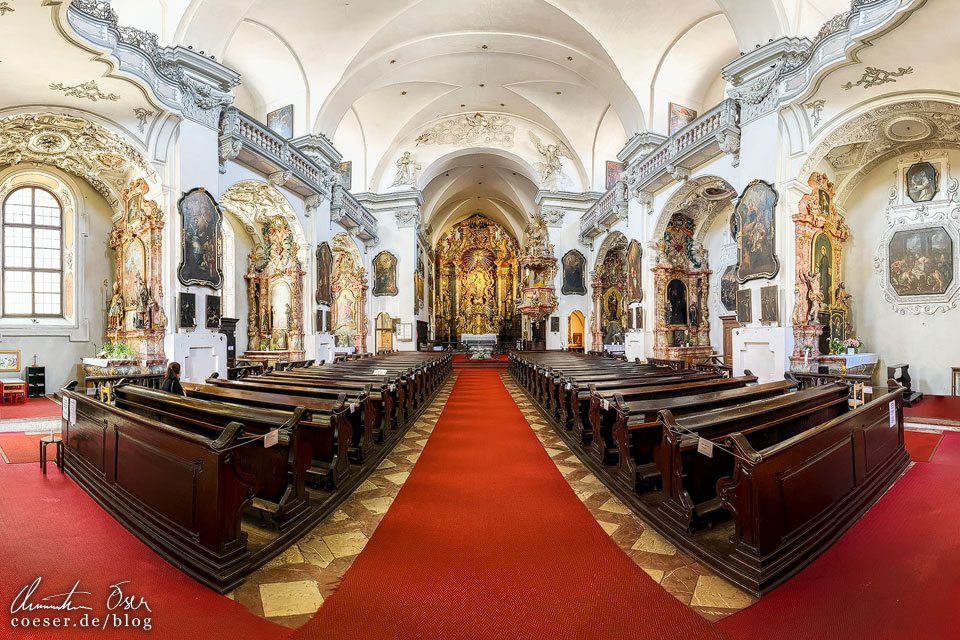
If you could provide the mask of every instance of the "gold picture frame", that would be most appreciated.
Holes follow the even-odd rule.
[[[15,372],[19,373],[22,367],[21,364],[21,354],[20,350],[2,350],[0,353],[0,372]]]

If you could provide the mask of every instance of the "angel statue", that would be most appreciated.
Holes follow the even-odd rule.
[[[807,289],[807,296],[809,301],[808,324],[819,324],[819,317],[820,307],[824,300],[820,287],[821,271],[817,269],[808,275],[800,274]]]
[[[572,159],[572,154],[563,142],[559,141],[555,144],[544,145],[535,133],[530,132],[530,139],[543,159],[543,162],[535,162],[534,167],[538,172],[541,182],[541,188],[556,191],[559,186],[559,182],[562,175],[562,158]]]
[[[415,187],[416,183],[416,173],[422,167],[414,161],[409,151],[405,151],[402,155],[396,162],[397,171],[394,181],[391,186],[408,186]]]

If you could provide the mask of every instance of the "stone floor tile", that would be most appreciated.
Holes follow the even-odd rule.
[[[655,581],[658,583],[661,581],[664,575],[664,571],[657,569],[650,569],[644,568],[643,570]]]
[[[673,555],[677,553],[676,547],[665,538],[651,528],[647,528],[643,532],[640,537],[631,548],[635,550],[639,550],[664,555]]]
[[[367,536],[359,531],[351,531],[345,533],[323,536],[323,541],[333,554],[335,558],[340,558],[352,556],[359,554],[368,540]]]
[[[612,513],[621,514],[633,514],[622,502],[615,498],[611,498],[598,508]]]
[[[305,614],[313,614],[324,601],[314,580],[303,580],[292,582],[260,584],[259,587],[264,617],[272,617]]]
[[[410,472],[401,472],[384,476],[385,479],[397,485],[402,485],[406,481],[410,474]]]
[[[602,521],[597,521],[598,523],[608,535],[612,535],[618,529],[620,525],[613,523]]]
[[[365,507],[374,514],[379,514],[377,515],[385,514],[393,501],[393,498],[389,497],[380,497],[360,501]]]
[[[718,576],[708,575],[699,576],[690,604],[696,606],[740,609],[752,604],[753,600],[749,595],[741,591]]]
[[[396,464],[388,458],[384,458],[382,462],[378,465],[377,469],[380,470],[386,469],[390,469],[396,466]]]

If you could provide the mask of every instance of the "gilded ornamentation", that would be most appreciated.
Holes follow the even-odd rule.
[[[509,149],[513,146],[516,129],[506,116],[496,114],[486,115],[479,112],[472,115],[462,115],[445,119],[422,132],[416,139],[416,145],[454,145],[459,147],[482,146],[495,146]]]
[[[164,362],[163,340],[167,319],[163,309],[162,277],[162,237],[165,224],[163,213],[156,202],[145,199],[150,187],[141,177],[132,182],[121,196],[122,210],[112,229],[108,243],[115,253],[115,279],[108,311],[107,336],[112,342],[126,344],[132,348],[138,359],[159,362]]]
[[[248,286],[248,301],[252,302],[251,310],[256,310],[248,316],[248,346],[249,350],[278,349],[303,351],[303,327],[302,290],[305,272],[299,259],[300,248],[286,219],[282,216],[267,217],[266,212],[260,212],[260,234],[264,240],[262,247],[256,247],[248,257],[248,273],[244,276]]]
[[[457,224],[437,241],[435,254],[438,290],[436,294],[438,302],[435,306],[437,334],[439,340],[450,340],[455,334],[472,333],[478,334],[499,333],[504,323],[514,316],[513,305],[519,291],[517,272],[517,248],[515,240],[500,226],[478,213]]]
[[[340,233],[333,237],[332,246],[334,261],[332,320],[336,345],[342,347],[355,347],[357,352],[366,352],[366,339],[368,332],[368,320],[365,312],[368,283],[360,254],[352,240],[345,234]]]
[[[99,100],[116,101],[120,99],[120,96],[112,93],[106,94],[100,90],[95,81],[92,80],[87,82],[76,85],[66,86],[61,83],[50,83],[50,90],[63,91],[65,97],[75,97],[83,99],[87,99],[96,102]]]
[[[557,259],[554,255],[554,247],[549,241],[549,234],[545,219],[539,214],[533,218],[526,228],[524,246],[517,261],[521,271],[521,277],[524,285],[521,290],[521,302],[518,308],[523,314],[539,321],[556,309],[558,302],[554,294],[553,281],[558,270]]]

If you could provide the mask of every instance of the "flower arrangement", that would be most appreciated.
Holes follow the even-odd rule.
[[[858,338],[849,338],[844,340],[842,344],[845,348],[854,350],[854,353],[858,353],[860,348],[862,347],[862,341]]]
[[[122,360],[131,360],[135,358],[135,354],[132,348],[128,345],[121,343],[116,343],[106,342],[103,346],[97,353],[97,357]]]
[[[829,341],[830,351],[831,355],[837,355],[844,354],[846,351],[842,341],[836,338],[831,337]]]

